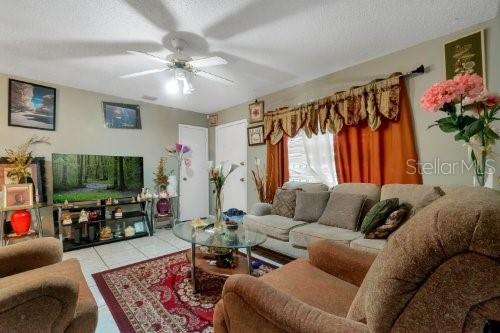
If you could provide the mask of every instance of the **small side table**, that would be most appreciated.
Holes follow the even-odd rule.
[[[40,211],[40,209],[44,207],[48,207],[49,205],[41,203],[30,206],[15,208],[0,208],[0,246],[4,246],[8,245],[11,240],[23,239],[28,237],[31,238],[42,238],[42,221]],[[17,210],[29,210],[32,214],[32,223],[29,232],[25,235],[18,235],[14,233],[6,234],[4,232],[5,228],[5,224],[8,213]],[[35,217],[36,223],[33,223],[33,216]]]

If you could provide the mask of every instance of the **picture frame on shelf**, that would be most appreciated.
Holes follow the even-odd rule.
[[[105,121],[105,128],[124,129],[142,129],[140,113],[140,105],[127,104],[110,102],[103,102],[103,109]]]
[[[265,144],[264,133],[264,126],[262,125],[258,125],[256,126],[248,127],[247,129],[248,145],[250,146],[254,146],[261,145]]]
[[[3,207],[7,209],[21,209],[33,206],[33,188],[32,184],[13,184],[9,185],[3,185]]]
[[[10,126],[37,129],[42,130],[55,131],[56,125],[56,89],[51,87],[45,86],[38,84],[13,79],[9,79],[8,106],[8,125]]]
[[[249,104],[249,123],[255,123],[262,122],[264,119],[264,101],[259,101],[256,99],[253,103]]]
[[[475,73],[482,77],[486,87],[486,69],[485,54],[484,29],[448,42],[444,44],[445,67],[445,74],[446,80],[448,80],[459,74],[469,73],[470,74]]]

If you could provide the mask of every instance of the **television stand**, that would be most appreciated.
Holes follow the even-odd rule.
[[[100,200],[100,203],[94,202],[73,203],[68,205],[56,205],[53,213],[58,229],[56,232],[63,245],[64,252],[127,240],[151,235],[149,212],[148,206],[151,205],[151,200],[147,200],[138,202],[134,202],[129,198],[123,199],[118,199],[118,203],[106,204],[106,200]],[[87,214],[88,221],[79,222],[80,214],[83,209]],[[115,214],[116,208],[121,208],[123,215]],[[71,218],[71,224],[67,223]],[[62,222],[66,217],[66,222]]]

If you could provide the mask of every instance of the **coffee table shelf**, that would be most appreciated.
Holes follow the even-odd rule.
[[[210,228],[200,229],[196,229],[191,226],[190,222],[177,223],[173,228],[174,235],[186,241],[191,243],[191,250],[187,250],[188,259],[191,264],[191,280],[193,292],[197,292],[196,279],[196,268],[205,272],[221,276],[228,276],[234,274],[243,273],[252,274],[251,257],[251,248],[264,243],[267,239],[266,235],[258,232],[246,229],[243,225],[236,230],[229,230],[225,228],[219,229]],[[234,268],[221,268],[209,265],[197,246],[197,245],[209,247],[213,247],[237,250],[241,248],[246,248],[246,260],[238,260],[238,265]]]

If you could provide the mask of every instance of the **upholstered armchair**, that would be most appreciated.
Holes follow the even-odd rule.
[[[310,258],[296,260],[260,278],[242,275],[235,275],[229,278],[225,284],[221,301],[215,307],[214,324],[216,333],[273,332],[481,332],[488,320],[500,320],[500,193],[486,189],[466,189],[456,191],[439,199],[418,212],[391,236],[385,249],[375,258],[370,254],[324,240],[313,243],[309,248]]]
[[[62,261],[62,249],[61,242],[54,238],[42,238],[0,248],[0,332],[94,332],[97,324],[97,305],[87,285],[78,261],[74,259]]]

